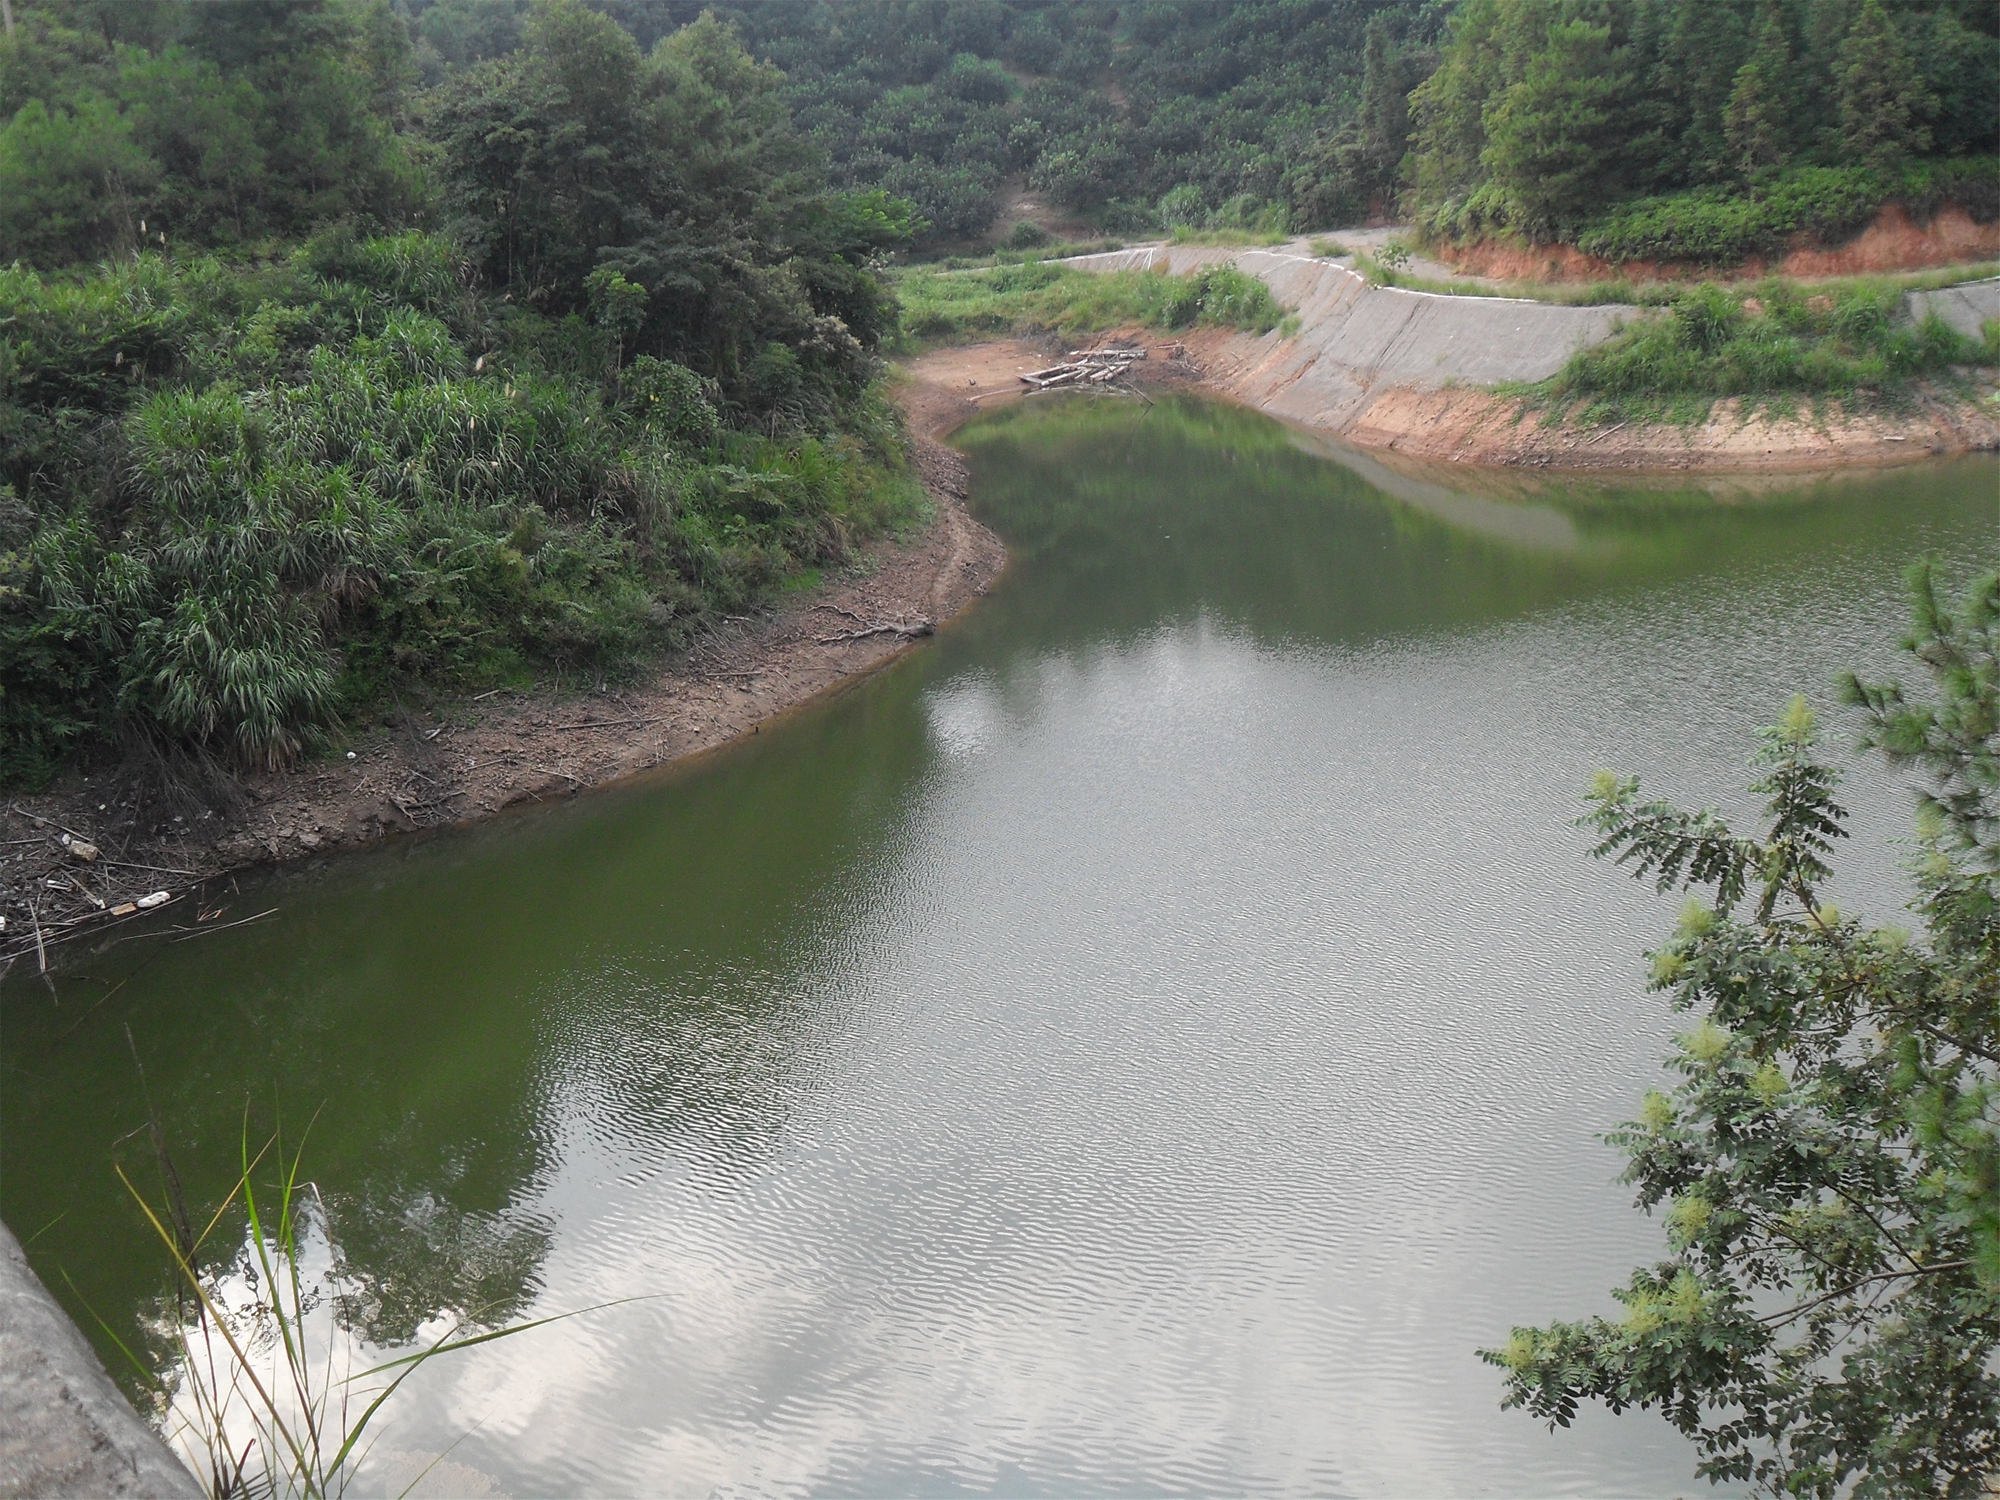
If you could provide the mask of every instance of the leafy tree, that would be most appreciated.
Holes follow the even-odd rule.
[[[1412,191],[1422,213],[1435,223],[1456,223],[1486,174],[1481,159],[1486,144],[1485,105],[1505,87],[1507,52],[1501,0],[1466,0],[1452,15],[1447,45],[1436,71],[1410,94],[1413,134]]]
[[[1835,772],[1817,757],[1815,720],[1801,699],[1763,737],[1753,789],[1768,798],[1765,833],[1738,835],[1715,813],[1637,801],[1637,780],[1601,774],[1586,822],[1603,835],[1597,850],[1666,888],[1695,888],[1673,937],[1653,956],[1654,984],[1698,1021],[1678,1038],[1677,1085],[1648,1094],[1639,1117],[1613,1133],[1644,1208],[1664,1207],[1671,1255],[1615,1291],[1625,1317],[1515,1329],[1505,1348],[1482,1353],[1507,1371],[1507,1402],[1564,1426],[1589,1399],[1619,1410],[1657,1406],[1702,1448],[1701,1474],[1795,1496],[1979,1495],[2000,1454],[2000,898],[2000,577],[1981,578],[1956,614],[1942,606],[1927,568],[1914,574],[1915,626],[1904,644],[1931,674],[1936,698],[1917,702],[1895,684],[1843,684],[1866,718],[1865,742],[1924,775],[1914,868],[1921,933],[1864,925],[1823,900],[1834,843],[1846,834]]]
[[[1922,119],[1932,105],[1901,33],[1877,0],[1865,0],[1840,51],[1840,112],[1842,145],[1852,157],[1878,168],[1892,167],[1929,147],[1931,134]]]
[[[1479,158],[1508,221],[1537,233],[1575,222],[1604,199],[1617,162],[1622,106],[1630,88],[1630,74],[1607,26],[1579,20],[1550,23],[1543,42],[1528,53],[1519,80],[1502,92],[1486,114],[1487,143]]]
[[[51,0],[24,12],[16,36],[0,41],[0,179],[20,186],[0,196],[0,257],[49,266],[135,248],[141,236],[199,247],[305,233],[321,219],[343,215],[401,224],[421,215],[426,191],[408,141],[398,132],[409,73],[407,28],[378,0],[300,0],[295,5],[246,0],[171,0],[133,5]]]
[[[0,252],[42,263],[60,263],[83,257],[119,242],[136,242],[140,203],[157,178],[158,165],[134,143],[131,126],[109,98],[83,94],[66,108],[51,109],[42,99],[31,99],[0,132]]]
[[[1382,182],[1391,180],[1406,148],[1408,129],[1408,109],[1400,59],[1391,40],[1387,18],[1379,13],[1369,19],[1365,32],[1363,84],[1358,130],[1364,148]]]

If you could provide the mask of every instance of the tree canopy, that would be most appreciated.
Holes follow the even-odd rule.
[[[1659,1409],[1702,1448],[1701,1473],[1792,1496],[1977,1496],[2000,1457],[2000,891],[2000,577],[1977,580],[1956,612],[1943,605],[1927,568],[1914,574],[1915,624],[1904,645],[1930,675],[1934,697],[1918,700],[1894,683],[1844,682],[1844,696],[1862,709],[1866,744],[1921,775],[1912,931],[1845,916],[1823,897],[1844,825],[1836,771],[1818,756],[1816,720],[1801,698],[1762,738],[1752,790],[1767,798],[1764,832],[1738,835],[1715,813],[1639,801],[1636,780],[1601,774],[1586,822],[1602,836],[1596,850],[1666,889],[1694,889],[1673,936],[1652,956],[1654,985],[1695,1022],[1679,1036],[1673,1088],[1647,1094],[1638,1117],[1612,1133],[1643,1208],[1664,1210],[1670,1255],[1615,1291],[1625,1316],[1521,1329],[1484,1357],[1507,1370],[1507,1403],[1565,1426],[1585,1401]]]
[[[400,223],[421,221],[425,204],[421,146],[399,131],[410,76],[408,31],[383,0],[219,0],[120,4],[107,0],[59,0],[17,7],[16,34],[0,44],[0,257],[53,266],[148,244],[233,245],[304,233],[321,220],[354,214]]]
[[[1994,151],[2000,132],[1992,102],[2000,93],[2000,13],[1978,0],[1466,0],[1453,12],[1438,68],[1411,96],[1414,130],[1407,172],[1412,204],[1427,229],[1453,235],[1512,231],[1543,239],[1572,234],[1614,201],[1708,189],[1759,195],[1791,168],[1845,168],[1869,174],[1868,211],[1903,190],[1897,173],[1929,155],[1950,158]],[[1976,207],[1997,209],[1988,173],[1980,179]]]

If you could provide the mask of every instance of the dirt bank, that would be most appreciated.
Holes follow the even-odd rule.
[[[1382,392],[1337,435],[1357,446],[1419,458],[1493,466],[1607,471],[1731,473],[1813,471],[1865,465],[1879,466],[2000,447],[2000,419],[1952,394],[1919,393],[1909,409],[1895,414],[1826,414],[1776,418],[1764,413],[1746,414],[1736,399],[1718,401],[1702,425],[1643,424],[1584,425],[1548,419],[1519,401],[1476,390],[1397,387]]]
[[[1412,459],[1496,468],[1722,474],[1789,473],[1884,465],[2000,447],[2000,411],[1991,400],[1968,402],[1956,394],[1923,394],[1899,413],[1846,415],[1834,410],[1785,418],[1745,413],[1736,400],[1718,402],[1703,425],[1637,424],[1586,426],[1551,419],[1523,402],[1468,385],[1369,379],[1319,360],[1294,368],[1295,353],[1274,346],[1275,335],[1256,337],[1216,330],[1198,330],[1186,337],[1186,362],[1149,361],[1134,371],[1140,384],[1182,382],[1262,410],[1353,446]],[[1022,398],[1018,374],[1048,362],[1055,346],[1046,340],[1006,340],[932,351],[908,363],[902,399],[929,432],[943,434],[978,412]],[[1107,341],[1141,341],[1158,335],[1127,329],[1102,336]],[[1035,399],[1068,399],[1056,391]]]
[[[913,539],[875,543],[823,590],[763,616],[734,620],[691,652],[638,683],[600,692],[561,687],[405,702],[385,721],[356,727],[332,758],[244,781],[235,807],[170,801],[128,770],[106,769],[42,796],[14,798],[0,816],[0,963],[40,968],[64,941],[108,937],[114,928],[141,921],[197,933],[256,916],[229,892],[226,875],[245,866],[316,855],[422,829],[469,822],[518,804],[563,797],[721,745],[823,692],[873,670],[931,633],[987,590],[1005,561],[1004,547],[964,508],[964,462],[929,436],[940,424],[920,409],[913,412],[913,457],[935,504],[935,521]]]
[[[1425,252],[1456,272],[1504,282],[1590,282],[1623,278],[1633,282],[1690,280],[1751,281],[1772,273],[1797,278],[1820,278],[1913,271],[2000,258],[2000,222],[1981,224],[1960,208],[1947,205],[1922,224],[1914,221],[1902,205],[1886,205],[1861,233],[1837,247],[1802,243],[1773,263],[1758,257],[1728,268],[1647,260],[1615,264],[1566,245],[1530,245],[1501,241],[1479,241],[1460,246],[1430,246]]]

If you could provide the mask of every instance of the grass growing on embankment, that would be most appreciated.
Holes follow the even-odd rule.
[[[1262,281],[1225,264],[1181,276],[1138,270],[1092,272],[1043,262],[972,271],[942,272],[917,267],[899,274],[895,286],[903,307],[902,330],[904,347],[1049,332],[1075,334],[1134,324],[1170,332],[1199,325],[1232,327],[1260,334],[1287,323],[1287,314]]]
[[[2000,325],[1988,322],[1983,339],[1971,339],[1932,314],[1915,323],[1901,317],[1902,292],[1858,282],[1835,294],[1775,279],[1759,284],[1750,295],[1708,283],[1673,296],[1661,314],[1644,318],[1600,345],[1579,351],[1556,376],[1526,390],[1539,406],[1572,412],[1586,423],[1636,419],[1692,423],[1705,419],[1718,399],[1742,398],[1748,410],[1790,411],[1803,402],[1839,401],[1850,409],[1904,404],[1918,380],[1964,383],[1967,366],[2000,364]]]
[[[1355,269],[1374,285],[1441,295],[1530,300],[1569,306],[1626,305],[1668,307],[1689,294],[1696,284],[1688,281],[1634,281],[1622,275],[1606,279],[1571,282],[1519,281],[1433,277],[1386,265],[1366,253],[1354,255]],[[1790,278],[1761,276],[1743,283],[1719,282],[1761,295],[1761,289],[1780,284],[1806,288],[1800,295],[1839,298],[1858,292],[1874,295],[1934,290],[2000,276],[2000,261],[1986,261],[1906,271],[1819,279],[1804,284]],[[1346,249],[1318,250],[1314,253],[1334,259],[1349,253]]]

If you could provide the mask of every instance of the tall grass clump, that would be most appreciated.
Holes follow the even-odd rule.
[[[192,1221],[156,1121],[153,1141],[161,1171],[161,1197],[152,1201],[120,1167],[119,1176],[170,1258],[173,1284],[162,1314],[164,1373],[121,1343],[121,1349],[154,1398],[165,1438],[218,1500],[328,1500],[346,1493],[367,1455],[373,1428],[405,1382],[432,1359],[563,1320],[575,1313],[482,1329],[480,1311],[431,1317],[406,1352],[370,1362],[361,1340],[345,1326],[344,1312],[359,1301],[343,1280],[324,1201],[302,1171],[303,1145],[288,1154],[277,1136],[253,1152],[246,1120],[238,1176],[205,1224]],[[214,1247],[226,1226],[241,1229],[241,1246],[231,1253]]]
[[[368,714],[401,683],[472,684],[625,671],[647,651],[683,643],[718,611],[738,611],[922,510],[891,408],[866,386],[866,357],[827,334],[828,356],[862,372],[841,387],[775,341],[747,353],[728,388],[666,358],[625,357],[617,332],[577,316],[552,320],[475,293],[452,247],[421,233],[366,238],[339,231],[319,236],[282,261],[245,265],[151,254],[79,274],[0,271],[0,781],[38,785],[79,754],[142,750],[232,768],[291,764],[342,719]]]
[[[1041,263],[962,272],[908,271],[898,279],[905,344],[946,343],[971,338],[1046,333],[1075,334],[1134,324],[1170,332],[1195,326],[1231,327],[1261,334],[1279,326],[1287,316],[1264,282],[1227,264],[1177,276],[1160,271],[1128,270],[1101,272]]]
[[[1704,414],[1715,399],[1740,396],[1760,405],[1803,397],[1895,401],[1922,376],[1948,377],[1957,366],[2000,363],[1992,324],[1983,340],[1970,339],[1932,314],[1915,324],[1901,316],[1901,292],[1855,284],[1835,295],[1813,294],[1793,283],[1773,279],[1750,293],[1705,284],[1676,296],[1659,315],[1646,318],[1599,345],[1580,351],[1543,387],[1544,395],[1562,402],[1585,401],[1596,415],[1657,413],[1671,407],[1688,416]]]

